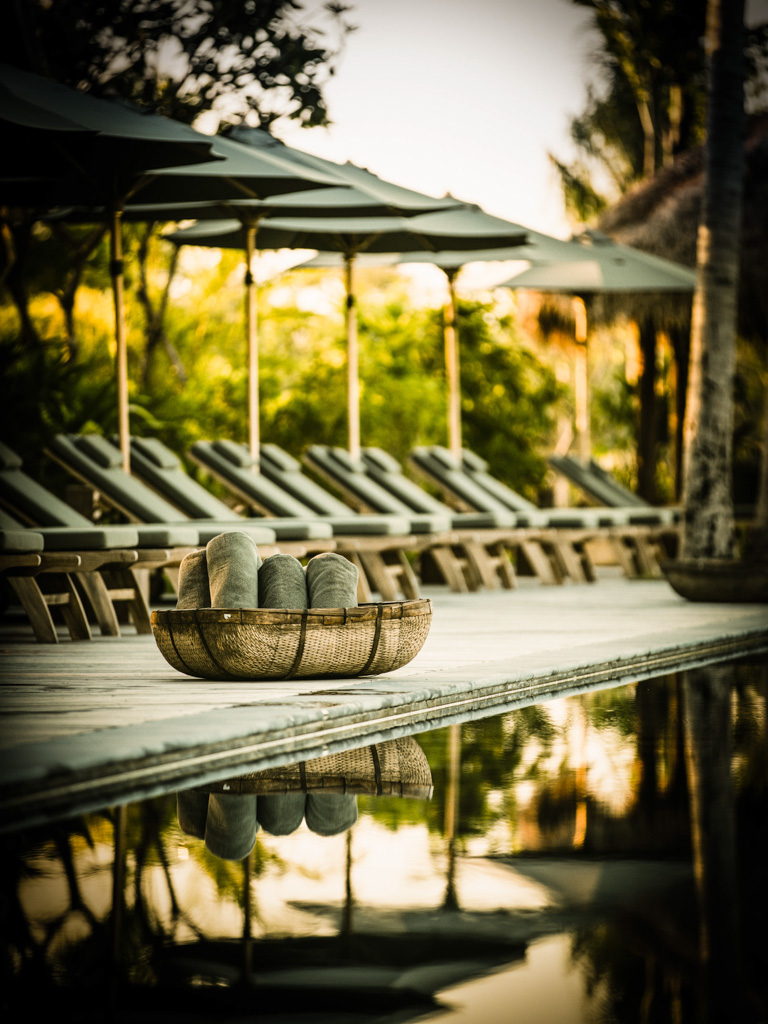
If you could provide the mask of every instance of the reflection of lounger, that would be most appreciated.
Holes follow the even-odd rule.
[[[227,440],[196,442],[190,449],[189,456],[249,507],[267,516],[295,516],[303,519],[312,518],[330,525],[337,543],[336,550],[355,562],[360,572],[360,601],[371,601],[371,591],[378,591],[384,601],[398,601],[401,592],[407,600],[420,597],[419,585],[405,552],[418,550],[424,541],[411,533],[408,517],[391,515],[362,515],[347,507],[302,473],[298,462],[275,445],[262,445],[259,468],[246,446]]]

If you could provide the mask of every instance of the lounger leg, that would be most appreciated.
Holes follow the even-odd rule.
[[[118,619],[112,599],[104,580],[98,572],[75,573],[75,579],[91,605],[102,636],[120,636],[120,629]]]
[[[493,545],[489,548],[479,542],[465,542],[464,549],[469,561],[484,587],[491,590],[496,589],[500,586],[506,589],[514,589],[517,585],[513,567],[506,549],[502,543]]]
[[[543,584],[552,585],[563,583],[565,578],[562,568],[550,555],[549,551],[545,552],[543,542],[536,540],[521,540],[519,544],[519,550],[534,573]]]
[[[30,621],[36,640],[43,643],[59,643],[59,638],[48,605],[35,579],[30,577],[7,577],[9,582]]]
[[[111,604],[123,603],[130,619],[136,629],[137,634],[151,634],[152,632],[149,607],[143,591],[131,568],[119,568],[108,571],[107,580],[107,590]]]
[[[442,579],[449,587],[452,592],[467,592],[478,589],[478,582],[472,578],[468,579],[466,559],[458,558],[448,545],[439,545],[428,549],[422,553],[422,559],[427,558],[431,559],[436,567]]]
[[[50,595],[46,598],[54,603],[60,604],[63,616],[72,640],[92,640],[92,634],[80,596],[70,575],[66,574],[64,578],[64,589],[61,594]]]
[[[400,569],[398,576],[402,590],[408,600],[416,600],[421,597],[420,586],[411,564],[406,555],[403,551],[398,551],[397,556]]]
[[[58,641],[56,630],[49,607],[54,605],[60,607],[72,641],[92,640],[92,636],[89,624],[78,592],[70,575],[65,573],[44,574],[36,579],[15,577],[9,577],[10,582],[29,617],[37,639],[41,642],[53,643]],[[42,587],[38,581],[44,582]]]
[[[418,582],[408,561],[403,552],[396,552],[397,560],[394,564],[386,562],[382,553],[373,551],[360,551],[359,555],[366,575],[373,590],[378,592],[384,601],[398,601],[400,588],[408,599],[417,599],[420,595]]]

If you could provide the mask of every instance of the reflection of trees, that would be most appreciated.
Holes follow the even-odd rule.
[[[583,972],[590,991],[603,991],[606,1019],[671,1022],[694,1020],[699,1024],[748,1024],[765,1020],[768,1007],[767,957],[764,931],[768,902],[765,865],[768,860],[768,747],[766,725],[768,668],[722,665],[696,669],[675,679],[667,693],[669,720],[657,719],[656,743],[648,720],[638,730],[638,743],[644,736],[648,746],[640,763],[648,765],[651,753],[670,741],[670,718],[684,725],[685,758],[674,755],[686,770],[691,843],[686,849],[693,862],[695,883],[648,899],[640,898],[613,916],[580,929],[573,938],[573,958]],[[640,835],[649,822],[659,823],[664,817],[653,809],[654,798],[662,809],[667,794],[661,782],[630,810]],[[644,715],[656,714],[665,701],[644,693],[640,699],[651,705],[642,709]]]

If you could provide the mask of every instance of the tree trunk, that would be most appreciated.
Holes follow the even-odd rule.
[[[25,271],[25,258],[31,236],[32,222],[26,222],[11,228],[12,238],[8,267],[4,282],[19,315],[20,321],[20,340],[24,346],[42,349],[42,342],[32,319],[29,309],[29,298],[27,292],[27,281]]]
[[[669,330],[675,361],[675,435],[674,439],[675,467],[674,496],[676,502],[680,501],[683,487],[684,429],[689,370],[690,322],[686,326],[672,325]]]
[[[640,414],[638,437],[638,495],[652,504],[656,502],[657,406],[655,389],[656,379],[656,325],[651,317],[645,317],[639,327],[639,340],[642,359],[642,368],[639,382]]]
[[[743,184],[744,136],[744,91],[743,24],[744,0],[709,0],[707,15],[707,46],[710,57],[704,202],[697,243],[697,283],[692,312],[691,359],[685,430],[683,557],[731,558],[734,545],[732,489],[732,464],[736,312]]]

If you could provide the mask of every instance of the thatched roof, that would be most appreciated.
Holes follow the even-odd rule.
[[[672,164],[660,170],[652,179],[638,184],[600,218],[598,228],[615,240],[695,268],[696,262],[696,239],[701,210],[704,180],[704,146],[682,155]],[[751,117],[748,121],[745,145],[745,171],[743,205],[742,256],[740,271],[739,318],[741,332],[746,336],[765,339],[768,335],[768,113]]]

